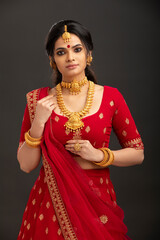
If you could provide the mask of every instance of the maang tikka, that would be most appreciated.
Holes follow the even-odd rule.
[[[67,32],[67,25],[64,25],[64,34],[63,32],[62,37],[64,41],[65,42],[69,42],[71,37],[69,32]]]

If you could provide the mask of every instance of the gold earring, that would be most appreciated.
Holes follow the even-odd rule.
[[[87,58],[87,65],[90,66],[93,59],[93,58],[90,54]]]
[[[56,66],[55,61],[54,63],[52,56],[50,59],[50,65],[52,69],[56,70]]]

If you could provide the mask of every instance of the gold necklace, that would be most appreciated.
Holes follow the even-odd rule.
[[[75,95],[80,93],[81,89],[81,87],[85,85],[88,81],[87,77],[86,76],[83,80],[79,81],[78,82],[75,78],[72,82],[68,83],[70,82],[66,82],[62,81],[61,84],[61,86],[70,90],[70,94],[75,94]]]
[[[86,104],[83,110],[79,112],[70,112],[66,107],[63,100],[61,84],[60,83],[56,86],[57,98],[57,102],[59,107],[61,111],[68,119],[64,126],[68,129],[74,132],[78,130],[83,128],[84,126],[84,124],[81,119],[88,113],[91,107],[93,101],[94,89],[95,85],[94,82],[90,81],[89,82],[89,88],[88,90]]]

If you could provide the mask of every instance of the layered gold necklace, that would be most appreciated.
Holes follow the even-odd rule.
[[[59,107],[61,111],[68,119],[64,126],[71,131],[75,132],[76,131],[83,128],[84,126],[84,124],[81,119],[88,113],[89,113],[89,111],[93,102],[94,90],[95,86],[94,82],[90,81],[88,81],[89,83],[89,88],[88,90],[86,104],[83,110],[79,112],[70,112],[66,107],[64,103],[62,92],[61,84],[60,83],[56,86],[57,98],[57,102]]]

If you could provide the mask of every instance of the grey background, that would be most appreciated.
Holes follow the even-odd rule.
[[[0,239],[13,240],[17,238],[22,219],[23,212],[28,199],[31,188],[38,175],[38,169],[29,174],[21,172],[16,158],[16,154],[25,104],[25,94],[33,89],[45,86],[52,86],[51,73],[49,62],[44,50],[44,41],[47,33],[52,24],[62,19],[73,19],[79,21],[89,29],[92,35],[95,49],[93,53],[94,59],[93,63],[99,84],[117,87],[124,95],[145,145],[145,159],[143,165],[126,168],[111,167],[111,176],[117,195],[118,203],[123,209],[125,213],[125,222],[128,228],[128,235],[135,240],[153,240],[158,238],[160,232],[158,223],[160,214],[159,205],[160,198],[158,193],[160,185],[159,176],[159,84],[159,68],[160,18],[159,14],[160,6],[159,1],[125,0],[103,0],[95,1],[57,0],[53,1],[31,0],[26,1],[22,0],[8,1],[0,0],[0,111],[0,131],[1,135],[0,140],[1,168],[0,181],[1,185],[0,192]],[[119,149],[119,144],[112,134],[110,149]]]

